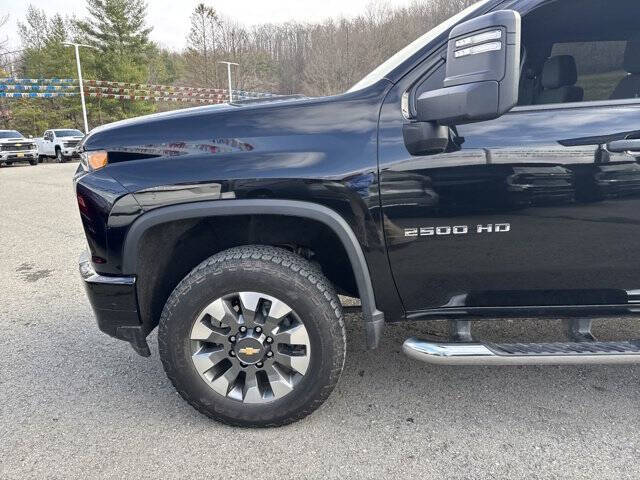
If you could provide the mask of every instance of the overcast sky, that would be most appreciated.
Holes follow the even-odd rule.
[[[330,17],[351,17],[363,11],[372,0],[218,0],[148,0],[148,23],[154,27],[152,38],[161,45],[179,50],[183,48],[189,25],[189,17],[195,5],[201,1],[217,9],[220,13],[237,19],[248,25],[262,23],[278,23],[290,20],[303,21],[315,21]],[[3,29],[2,36],[9,36],[13,47],[19,47],[16,22],[24,17],[29,4],[45,10],[49,16],[57,12],[63,15],[73,15],[84,18],[86,12],[84,0],[0,0],[0,15],[10,13],[9,24]],[[389,4],[401,6],[409,4],[412,0],[385,0]]]

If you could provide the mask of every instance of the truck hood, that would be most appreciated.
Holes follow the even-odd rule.
[[[365,121],[367,128],[374,127],[378,115],[370,110],[372,102],[366,97],[375,96],[375,103],[380,104],[380,91],[365,93],[361,92],[327,97],[314,98],[296,97],[278,98],[255,101],[197,107],[149,115],[108,124],[94,129],[83,141],[82,147],[87,150],[106,150],[110,152],[121,152],[126,155],[112,156],[120,161],[157,156],[170,156],[190,154],[202,155],[254,151],[260,146],[273,150],[279,148],[288,149],[293,147],[281,139],[301,134],[306,135],[334,130],[347,133],[354,129],[362,129]]]
[[[157,189],[173,185],[190,185],[206,183],[219,186],[228,181],[244,184],[267,178],[276,183],[291,178],[304,182],[321,178],[344,178],[354,174],[359,168],[356,163],[369,167],[376,164],[378,125],[381,104],[392,84],[385,80],[370,88],[331,97],[294,99],[236,105],[217,105],[170,112],[114,123],[96,129],[84,139],[84,150],[107,150],[110,164],[96,175],[106,175],[118,182],[130,193],[150,192],[151,197],[157,194]]]
[[[296,96],[277,97],[250,101],[239,102],[231,104],[226,103],[188,108],[152,114],[114,122],[97,127],[91,131],[86,139],[85,144],[95,136],[99,136],[115,129],[119,129],[141,125],[151,125],[155,123],[174,122],[197,117],[208,117],[219,114],[233,112],[256,109],[267,106],[278,105],[285,106],[308,100],[308,97]]]
[[[72,141],[76,140],[77,141],[82,140],[83,136],[66,136],[64,137],[57,137],[57,139],[64,141]]]
[[[207,106],[163,113],[117,122],[97,128],[86,137],[81,147],[88,151],[105,149],[109,154],[109,172],[118,180],[122,172],[137,168],[136,164],[160,157],[164,160],[154,164],[155,168],[137,176],[139,182],[125,187],[131,191],[157,186],[178,175],[174,170],[187,168],[195,181],[202,181],[202,177],[215,178],[257,178],[267,176],[274,178],[288,178],[294,174],[312,178],[325,172],[329,163],[335,163],[335,170],[348,169],[349,158],[362,157],[375,158],[378,120],[382,101],[392,84],[385,80],[367,89],[329,97],[281,99],[267,101]]]

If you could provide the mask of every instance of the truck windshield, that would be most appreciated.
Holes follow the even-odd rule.
[[[23,135],[17,131],[13,130],[2,130],[4,131],[0,131],[0,138],[23,138]]]
[[[59,137],[67,137],[80,136],[80,137],[84,136],[84,134],[78,130],[72,129],[68,129],[70,130],[54,130],[56,136]]]
[[[491,0],[481,0],[460,12],[434,28],[395,54],[371,72],[351,88],[348,92],[356,91],[372,85],[385,77],[406,60],[415,54],[439,36],[454,26],[464,18],[480,8]]]

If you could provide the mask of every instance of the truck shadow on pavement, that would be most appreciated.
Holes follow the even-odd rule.
[[[548,430],[547,422],[555,422],[573,428],[584,424],[585,414],[598,424],[607,417],[624,418],[640,425],[637,416],[630,418],[629,404],[636,405],[640,366],[551,366],[495,367],[432,366],[409,359],[401,351],[402,341],[409,336],[444,335],[444,328],[420,323],[387,326],[380,349],[372,351],[365,351],[361,315],[349,313],[347,320],[349,345],[344,373],[338,385],[325,405],[317,412],[301,422],[284,428],[298,429],[306,423],[371,424],[394,426],[401,424],[437,427],[478,429],[480,425],[522,428]],[[101,384],[102,408],[132,409],[130,414],[202,422],[209,422],[180,399],[165,376],[158,356],[155,333],[148,338],[153,353],[151,359],[144,359],[127,350],[110,345],[101,352],[103,373],[110,372]],[[139,410],[140,403],[152,407]],[[211,426],[219,426],[211,421]]]

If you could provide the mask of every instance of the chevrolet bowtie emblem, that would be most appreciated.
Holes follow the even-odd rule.
[[[247,347],[239,349],[239,353],[250,356],[256,354],[260,352],[260,350],[252,347]]]

